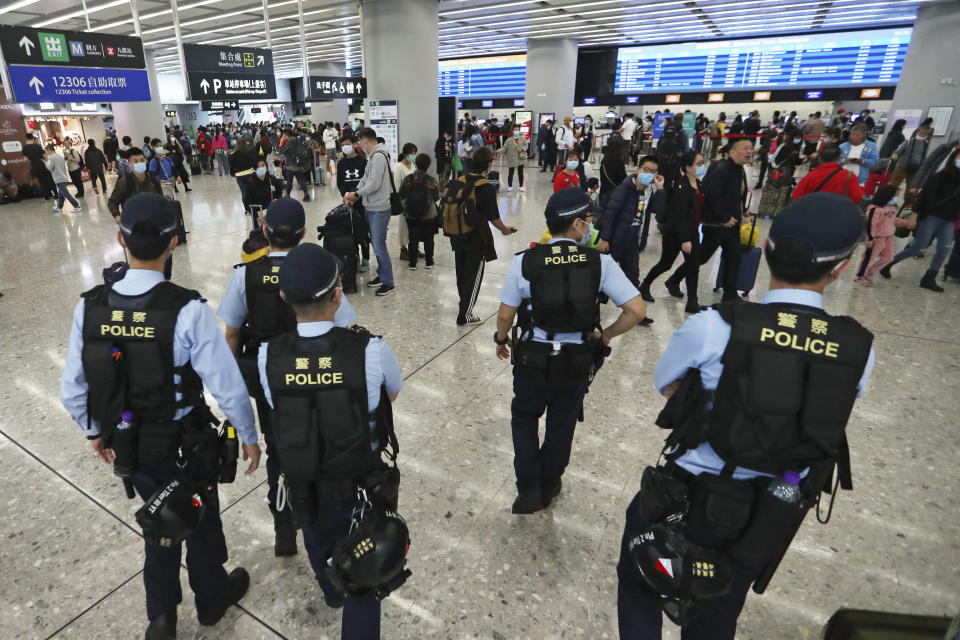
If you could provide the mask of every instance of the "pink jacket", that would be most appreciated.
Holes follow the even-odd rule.
[[[228,150],[227,142],[225,137],[221,135],[214,135],[212,139],[212,147],[211,147],[214,151],[218,149]]]
[[[868,239],[879,237],[892,237],[896,227],[906,227],[909,220],[897,218],[897,207],[888,205],[889,206],[879,207],[871,205],[867,210],[867,218],[870,224],[868,231]]]

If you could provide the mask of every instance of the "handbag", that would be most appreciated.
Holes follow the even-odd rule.
[[[402,199],[395,186],[393,174],[389,166],[389,156],[384,152],[377,152],[383,154],[387,163],[387,171],[391,187],[391,193],[389,198],[390,206],[391,216],[398,216],[404,213],[404,208]]]
[[[453,170],[457,172],[463,172],[463,167],[462,162],[459,156],[454,155],[452,159],[451,165]]]

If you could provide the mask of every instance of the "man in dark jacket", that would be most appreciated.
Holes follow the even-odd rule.
[[[450,131],[445,130],[438,138],[434,148],[438,180],[441,187],[447,183],[451,176],[453,155],[456,151],[456,144]]]
[[[84,153],[84,163],[89,171],[92,186],[95,194],[99,193],[97,186],[97,180],[99,179],[104,192],[106,195],[107,187],[105,180],[105,169],[107,161],[103,153],[96,147],[95,140],[91,138],[87,140],[88,146]]]
[[[29,159],[32,178],[38,182],[38,194],[46,200],[53,199],[56,189],[51,173],[46,167],[44,163],[44,150],[36,140],[33,134],[28,133],[21,154]]]
[[[729,143],[728,159],[721,161],[707,175],[703,184],[704,203],[702,213],[702,229],[703,237],[700,247],[700,265],[706,264],[718,248],[723,250],[724,271],[722,275],[723,302],[741,300],[736,287],[737,276],[741,259],[739,224],[744,215],[748,191],[744,166],[750,163],[753,150],[753,142],[746,138],[738,138]],[[668,279],[667,285],[676,287],[685,275],[685,265],[681,265]]]
[[[107,132],[103,142],[103,153],[106,159],[106,170],[111,172],[115,170],[116,157],[119,149],[119,142],[116,136],[115,132]]]
[[[306,157],[306,153],[303,149],[309,150],[306,146],[305,135],[299,135],[289,130],[284,132],[284,135],[277,147],[277,151],[285,156],[286,164],[286,182],[285,195],[289,198],[295,178],[303,194],[303,201],[308,203],[311,199],[306,185],[306,177],[310,169],[311,162],[302,163],[297,161],[299,155],[301,160]]]
[[[760,130],[761,125],[758,111],[753,111],[743,123],[743,134],[752,141],[755,141],[756,137]]]
[[[650,222],[655,213],[663,210],[665,206],[664,177],[656,174],[658,167],[656,157],[646,156],[640,159],[638,171],[630,175],[614,190],[608,201],[600,234],[601,241],[597,248],[601,251],[608,251],[634,286],[639,285],[639,255],[641,238],[645,238],[649,231]]]
[[[108,200],[108,209],[119,225],[122,206],[129,198],[138,193],[154,193],[162,196],[162,188],[158,176],[146,170],[146,160],[142,150],[132,146],[127,152],[129,162],[132,169],[128,174],[118,179]]]
[[[542,167],[541,172],[545,172],[548,167],[552,148],[551,144],[554,138],[552,131],[552,120],[548,120],[539,126],[537,137],[537,142],[539,154],[538,165]]]

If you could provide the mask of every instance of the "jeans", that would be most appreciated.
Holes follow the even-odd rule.
[[[370,228],[372,245],[378,263],[377,270],[377,275],[382,285],[394,286],[394,277],[391,262],[386,243],[386,237],[391,215],[391,210],[377,211],[366,209],[365,216]]]
[[[436,224],[437,222],[436,218],[420,219],[412,219],[408,218],[405,220],[409,235],[408,253],[410,266],[416,266],[419,249],[419,245],[422,241],[424,252],[426,265],[430,266],[434,264],[434,233],[437,228]]]
[[[326,565],[325,556],[330,544],[349,532],[352,511],[348,510],[322,509],[319,513],[316,523],[303,529],[303,542],[317,581],[324,593],[334,594],[333,586],[325,574]],[[379,600],[370,596],[348,598],[343,606],[342,615],[341,640],[380,640],[381,605]]]
[[[937,248],[928,268],[931,271],[939,271],[947,257],[954,235],[954,221],[947,220],[933,216],[928,216],[919,222],[915,232],[914,242],[902,251],[894,256],[893,263],[899,262],[906,258],[918,255],[929,246],[934,238],[937,242]]]
[[[555,485],[560,479],[569,461],[575,429],[588,384],[585,377],[562,389],[547,389],[534,385],[515,373],[514,378],[514,396],[511,406],[511,424],[514,449],[514,465],[518,492],[530,491],[538,487]],[[544,440],[541,446],[538,435],[539,419],[546,411],[546,422]]]
[[[524,167],[522,164],[516,167],[508,167],[508,188],[512,188],[514,172],[515,168],[517,173],[519,186],[524,186],[524,177],[523,173]]]
[[[69,175],[73,184],[77,188],[76,197],[83,197],[85,192],[82,177],[82,169],[78,169],[70,172],[69,171]]]
[[[62,209],[65,200],[69,201],[76,209],[80,206],[78,201],[74,197],[69,194],[67,181],[60,183],[56,183],[57,193],[57,210]]]
[[[219,500],[215,486],[212,492],[205,494],[206,505],[204,516],[198,529],[186,538],[187,555],[186,560],[190,586],[194,593],[196,609],[201,614],[214,613],[223,603],[227,582],[227,574],[223,567],[228,555],[219,510]],[[145,557],[143,575],[146,593],[147,617],[151,620],[164,612],[175,608],[183,600],[179,578],[182,544],[167,549],[145,541]],[[162,483],[174,477],[177,471],[175,464],[171,462],[138,470],[133,478],[134,487],[145,502]]]

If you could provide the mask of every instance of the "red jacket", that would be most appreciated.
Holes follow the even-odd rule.
[[[571,175],[566,174],[565,171],[560,171],[555,175],[554,186],[554,193],[564,188],[573,186],[578,187],[580,186],[579,179],[579,175],[576,171]]]
[[[863,192],[856,175],[841,168],[837,162],[827,162],[810,171],[799,183],[794,190],[793,199],[795,200],[805,195],[818,191],[847,195],[855,204],[860,202],[863,198]],[[834,172],[840,169],[827,183],[822,183]],[[846,193],[843,192],[846,186]]]

